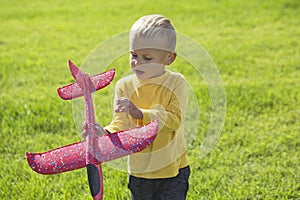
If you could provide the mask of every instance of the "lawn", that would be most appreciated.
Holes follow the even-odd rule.
[[[187,135],[190,151],[189,156],[192,170],[188,199],[196,200],[219,199],[300,199],[300,29],[300,0],[251,1],[229,0],[220,1],[216,0],[166,1],[116,1],[78,1],[0,0],[0,86],[1,90],[0,111],[1,128],[0,161],[1,165],[0,180],[0,199],[44,199],[79,199],[91,199],[85,169],[49,176],[40,175],[32,171],[26,162],[25,151],[41,152],[81,140],[78,121],[74,114],[74,102],[60,100],[56,92],[57,88],[73,82],[67,64],[69,58],[79,65],[83,65],[93,49],[114,36],[128,31],[135,20],[144,14],[159,13],[170,18],[178,32],[184,35],[207,51],[217,67],[226,96],[226,115],[221,136],[216,138],[218,142],[208,155],[201,156],[201,144],[212,122],[210,117],[213,113],[213,102],[209,85],[203,74],[199,75],[191,63],[183,56],[179,56],[170,69],[184,74],[188,81],[195,101],[191,101],[195,107],[190,107],[189,111],[199,111],[189,115],[196,117],[198,123],[189,129],[195,131],[192,136]],[[117,74],[113,84],[96,95],[96,119],[104,125],[108,124],[112,115],[111,102],[114,85],[119,78],[129,73],[128,52],[115,58],[100,69],[116,68]],[[104,199],[115,200],[130,199],[127,183],[127,173],[111,164],[103,164],[104,182]]]

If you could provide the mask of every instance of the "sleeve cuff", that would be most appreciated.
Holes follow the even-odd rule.
[[[139,109],[142,111],[143,115],[142,123],[145,124],[149,123],[156,118],[154,117],[157,116],[157,111],[153,109]]]

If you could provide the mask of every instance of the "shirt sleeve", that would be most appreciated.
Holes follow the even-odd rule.
[[[112,120],[110,124],[103,128],[111,133],[118,132],[120,131],[129,129],[132,123],[133,123],[131,117],[126,113],[125,112],[119,113],[114,112]],[[121,81],[118,81],[115,88],[114,103],[116,99],[117,99],[124,96],[124,87]]]
[[[185,114],[187,105],[187,89],[186,80],[182,77],[175,79],[174,87],[173,91],[169,91],[171,92],[171,97],[166,104],[166,106],[159,105],[155,105],[153,106],[149,109],[141,109],[141,110],[143,114],[143,124],[149,123],[151,121],[155,118],[158,118],[159,124],[159,130],[162,132],[172,132],[177,130],[180,126]],[[162,101],[164,101],[164,96],[162,96]]]

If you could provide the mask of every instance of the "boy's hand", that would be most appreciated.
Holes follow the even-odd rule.
[[[125,112],[129,114],[134,118],[137,119],[141,119],[143,118],[143,114],[140,109],[137,108],[129,99],[122,97],[116,100],[116,107],[115,112]]]
[[[95,126],[96,133],[98,136],[102,136],[106,134],[108,134],[108,132],[106,132],[100,124],[96,123]],[[83,139],[85,139],[87,135],[87,125],[85,121],[82,126],[82,135]]]

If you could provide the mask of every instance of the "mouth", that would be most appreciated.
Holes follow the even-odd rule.
[[[135,71],[136,75],[141,75],[145,73],[144,71],[136,70]]]

